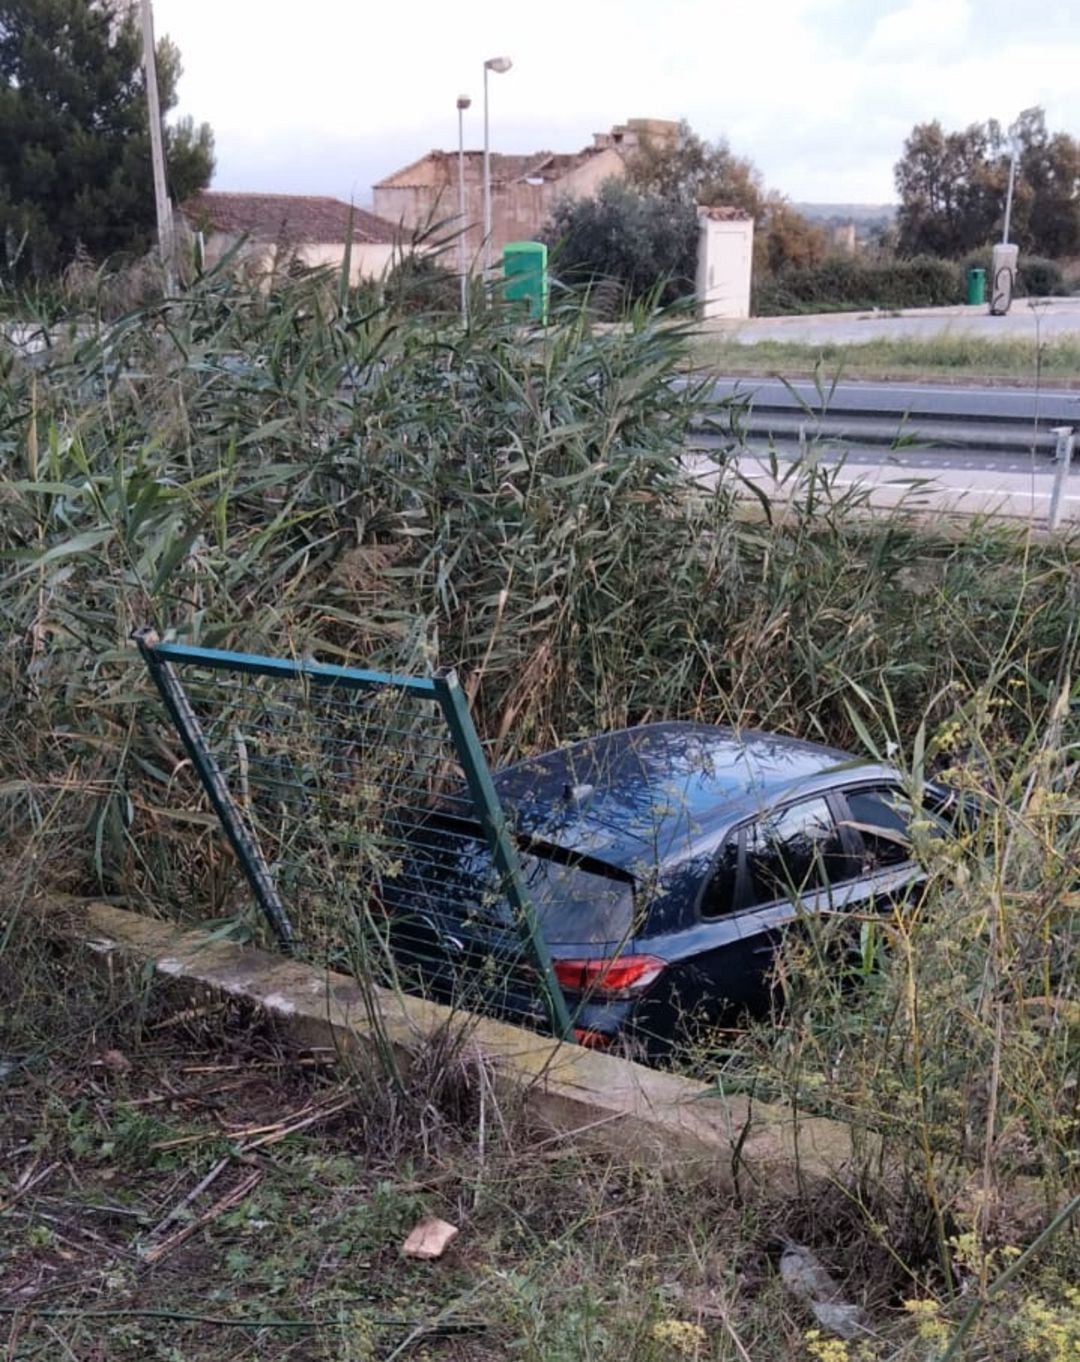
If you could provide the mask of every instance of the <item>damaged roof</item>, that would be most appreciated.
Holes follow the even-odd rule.
[[[492,183],[527,182],[534,181],[545,182],[557,180],[601,152],[601,148],[590,147],[574,153],[560,153],[544,150],[522,155],[493,153],[490,157]],[[441,188],[456,183],[458,153],[433,150],[424,156],[379,181],[375,188]],[[464,153],[467,179],[479,176],[483,158],[483,151],[469,150]]]

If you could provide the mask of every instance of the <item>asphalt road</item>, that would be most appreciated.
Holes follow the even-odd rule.
[[[914,414],[937,419],[1012,420],[1071,418],[1080,425],[1080,391],[1046,388],[1039,391],[1028,388],[987,387],[974,384],[942,386],[846,380],[833,385],[817,385],[811,380],[786,381],[775,377],[744,377],[717,377],[712,385],[715,398],[748,397],[756,407],[797,410],[806,408],[847,413],[877,413]]]
[[[749,411],[737,418],[734,460],[742,475],[780,498],[791,494],[790,463],[806,456],[828,469],[829,480],[838,492],[858,489],[870,505],[1008,516],[1038,524],[1046,522],[1056,471],[1054,426],[1072,426],[1077,432],[1076,459],[1064,486],[1062,521],[1080,519],[1080,392],[912,386],[847,382],[822,395],[811,382],[786,384],[776,379],[719,379],[714,390],[716,398],[750,397]],[[723,431],[701,437],[701,447],[691,456],[694,476],[708,483],[715,479],[717,465],[710,448],[731,447]]]

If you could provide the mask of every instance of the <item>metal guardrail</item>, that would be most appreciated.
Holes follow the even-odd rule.
[[[161,642],[151,629],[134,635],[147,667],[268,924],[284,950],[351,971],[364,979],[550,1029],[559,1037],[572,1038],[572,1025],[514,844],[462,691],[452,671],[421,678]]]
[[[770,440],[783,444],[818,438],[860,445],[908,445],[1007,454],[1056,455],[1055,427],[1080,425],[1080,392],[1044,390],[937,388],[907,385],[842,382],[833,386],[806,381],[742,378],[717,380],[712,386],[717,434],[731,432],[747,440]]]

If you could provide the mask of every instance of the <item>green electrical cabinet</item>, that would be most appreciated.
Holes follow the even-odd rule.
[[[527,303],[529,320],[542,323],[547,321],[549,287],[547,261],[547,245],[538,242],[524,241],[505,244],[503,251],[503,267],[505,282],[505,295],[507,300]]]

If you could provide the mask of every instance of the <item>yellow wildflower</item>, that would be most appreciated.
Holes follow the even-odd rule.
[[[700,1325],[687,1321],[670,1319],[656,1322],[652,1327],[651,1334],[653,1341],[669,1348],[677,1355],[694,1358],[698,1356],[706,1341],[706,1332]]]
[[[809,1356],[816,1362],[852,1362],[850,1351],[846,1342],[840,1339],[824,1337],[818,1329],[810,1329],[803,1336]]]
[[[950,1336],[951,1330],[946,1321],[942,1319],[939,1305],[935,1300],[925,1299],[909,1299],[904,1302],[904,1308],[915,1320],[919,1338],[936,1346],[944,1344]]]

